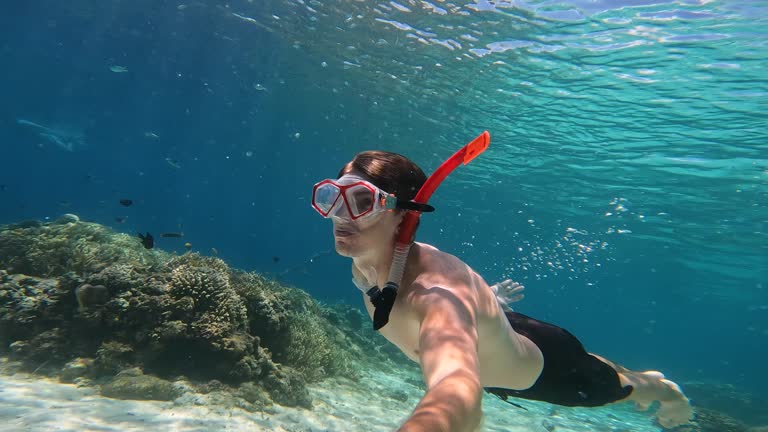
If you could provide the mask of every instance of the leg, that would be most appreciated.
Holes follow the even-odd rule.
[[[582,344],[568,331],[548,323],[508,310],[505,315],[515,332],[530,339],[540,349],[544,359],[544,368],[534,384],[529,388],[522,390],[499,388],[485,389],[505,400],[510,397],[538,400],[565,406],[581,406],[594,407],[625,399],[632,391],[632,386],[623,386],[616,370],[596,357],[587,353]]]
[[[654,401],[660,401],[660,407],[655,414],[660,425],[666,428],[670,428],[688,423],[693,418],[693,411],[687,398],[676,383],[666,379],[662,373],[655,371],[636,372],[616,364],[597,355],[591,354],[617,371],[622,385],[629,385],[633,387],[632,393],[626,398],[616,402],[633,401],[639,410],[647,410]]]
[[[598,406],[620,401],[633,401],[638,407],[647,409],[654,400],[662,403],[656,415],[660,424],[665,427],[671,427],[687,423],[692,418],[692,411],[688,400],[675,383],[664,378],[663,374],[654,371],[640,372],[632,371],[594,354],[587,353],[576,337],[562,328],[531,318],[519,313],[507,311],[506,315],[511,325],[516,332],[531,339],[540,349],[544,357],[544,369],[534,385],[528,389],[516,390],[488,387],[487,391],[505,400],[509,397],[513,397],[538,400],[566,406]]]

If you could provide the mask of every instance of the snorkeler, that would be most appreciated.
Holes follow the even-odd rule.
[[[428,179],[419,167],[402,155],[380,151],[369,151],[358,154],[342,168],[336,179],[323,180],[314,186],[312,205],[323,217],[332,219],[336,252],[352,259],[353,282],[364,292],[364,303],[376,329],[408,357],[421,365],[427,391],[399,431],[469,431],[478,429],[482,420],[481,399],[483,389],[505,400],[509,397],[533,399],[568,406],[599,406],[614,402],[634,401],[639,408],[647,408],[654,400],[661,403],[655,417],[663,427],[672,427],[686,423],[692,418],[692,408],[678,386],[656,371],[634,372],[585,351],[581,343],[566,330],[508,310],[505,299],[498,285],[491,287],[472,269],[458,258],[427,244],[412,242],[420,213],[434,209],[425,203],[441,181],[460,163],[467,163],[488,146],[489,138],[487,131],[455,154]],[[511,293],[521,290],[513,283]]]

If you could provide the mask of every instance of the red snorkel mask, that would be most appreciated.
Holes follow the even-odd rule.
[[[374,215],[384,210],[392,209],[413,210],[421,212],[430,212],[435,210],[432,206],[399,199],[394,195],[383,191],[371,183],[355,175],[347,174],[337,179],[327,179],[314,184],[312,198],[312,206],[319,214],[325,218],[337,217],[354,221]]]

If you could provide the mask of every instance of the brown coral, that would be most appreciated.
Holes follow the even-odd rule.
[[[198,314],[198,318],[194,324],[198,329],[199,334],[208,338],[215,336],[221,336],[232,330],[244,329],[247,321],[246,308],[237,293],[230,287],[228,275],[219,270],[207,267],[196,267],[183,263],[172,271],[170,286],[170,294],[177,299],[188,297],[193,300],[195,312]]]

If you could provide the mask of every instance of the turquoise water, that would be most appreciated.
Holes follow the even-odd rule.
[[[491,282],[510,277],[525,284],[528,294],[519,311],[568,327],[592,349],[630,367],[661,370],[677,382],[706,381],[730,384],[766,397],[767,375],[762,367],[768,351],[768,34],[768,3],[709,1],[572,2],[314,1],[211,2],[29,2],[4,6],[0,19],[0,155],[0,223],[72,213],[123,232],[183,230],[195,249],[205,253],[213,249],[235,266],[269,273],[324,300],[361,303],[348,275],[348,262],[331,254],[331,229],[308,207],[311,184],[332,175],[358,151],[376,148],[404,153],[429,172],[463,144],[485,129],[493,135],[490,149],[469,166],[458,169],[432,198],[438,212],[423,217],[418,239],[460,256]],[[184,251],[183,242],[162,238],[156,247]],[[121,198],[132,198],[134,206],[120,206]]]

